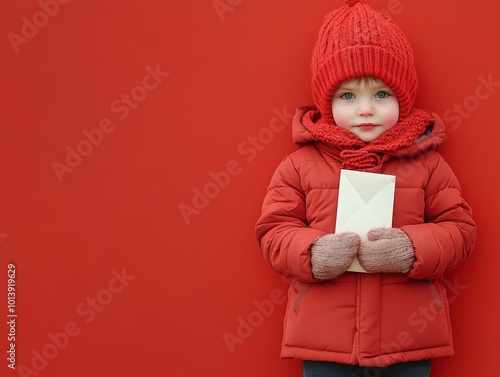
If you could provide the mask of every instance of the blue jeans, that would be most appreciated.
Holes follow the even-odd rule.
[[[308,361],[303,361],[303,377],[429,377],[431,366],[429,360],[422,360],[422,361],[399,363],[382,368],[353,366],[328,362]]]

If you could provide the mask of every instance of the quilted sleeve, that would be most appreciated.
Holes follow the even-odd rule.
[[[322,231],[309,228],[306,213],[305,194],[303,190],[299,173],[294,165],[291,157],[287,156],[278,167],[273,176],[263,203],[261,215],[256,225],[256,235],[265,258],[269,265],[279,273],[303,282],[316,282],[311,271],[310,254],[309,250],[316,239],[326,233]]]
[[[433,171],[431,171],[425,191],[425,224],[403,226],[402,229],[409,235],[415,249],[416,260],[408,276],[415,279],[433,279],[441,277],[464,261],[472,251],[476,236],[476,225],[473,220],[471,209],[462,196],[459,183],[451,169],[441,156],[439,157]]]

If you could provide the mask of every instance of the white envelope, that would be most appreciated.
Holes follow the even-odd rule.
[[[392,227],[393,207],[394,203],[395,183],[396,176],[391,175],[345,170],[341,170],[339,188],[336,227],[335,232],[353,231],[360,235],[362,241],[366,241],[368,231],[375,227]],[[356,258],[348,271],[361,272],[366,272],[359,263]]]

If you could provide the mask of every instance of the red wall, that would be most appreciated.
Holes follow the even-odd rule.
[[[295,148],[290,135],[290,115],[297,106],[311,103],[309,64],[311,51],[324,14],[344,3],[340,0],[98,1],[41,0],[0,2],[1,101],[0,270],[1,352],[5,356],[14,342],[17,372],[9,368],[4,356],[0,365],[1,376],[198,376],[301,376],[300,362],[279,359],[286,284],[265,265],[252,232],[270,176],[284,155]],[[492,375],[499,348],[495,340],[500,334],[496,288],[500,282],[496,236],[498,232],[498,102],[500,98],[500,72],[498,47],[500,3],[492,1],[370,0],[370,5],[391,15],[406,32],[414,48],[421,85],[417,105],[440,113],[448,123],[448,140],[441,150],[461,181],[464,194],[472,206],[480,230],[474,256],[449,276],[456,357],[435,361],[433,376]],[[8,264],[15,264],[15,317],[8,317]]]

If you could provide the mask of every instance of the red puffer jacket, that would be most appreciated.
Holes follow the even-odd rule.
[[[285,322],[282,356],[306,360],[318,360],[365,366],[385,366],[394,363],[454,355],[447,297],[443,283],[444,275],[463,261],[472,250],[476,234],[476,227],[469,207],[462,197],[459,183],[449,166],[434,149],[444,138],[444,126],[438,116],[431,132],[410,147],[383,158],[383,164],[369,171],[395,175],[396,181],[393,226],[402,228],[412,240],[417,260],[408,274],[366,274],[348,272],[331,281],[318,281],[312,275],[310,261],[310,248],[318,237],[334,232],[335,226],[340,170],[339,151],[312,140],[312,136],[301,124],[302,110],[298,110],[293,123],[295,142],[308,144],[284,158],[274,174],[264,201],[262,214],[256,226],[256,233],[266,260],[274,270],[291,278]]]

